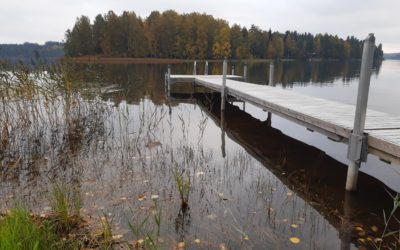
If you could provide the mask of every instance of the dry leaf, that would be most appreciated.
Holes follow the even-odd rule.
[[[114,235],[113,234],[112,239],[117,240],[124,238],[123,237],[123,235]]]
[[[179,242],[177,245],[178,248],[184,248],[185,246],[185,242]]]
[[[205,173],[201,171],[199,172],[198,172],[195,174],[197,178],[198,177],[201,176],[205,174]]]
[[[200,239],[195,239],[194,242],[196,244],[200,244]]]
[[[227,250],[227,249],[224,243],[223,243],[219,244],[219,246],[220,250]]]
[[[300,243],[300,239],[297,237],[292,237],[289,239],[293,244],[297,244]]]
[[[143,195],[139,195],[138,200],[138,201],[142,201],[146,199],[146,195],[142,194]]]
[[[356,229],[354,230],[358,231],[362,231],[364,230],[360,227],[358,226],[354,228]]]
[[[372,226],[371,229],[372,231],[376,233],[377,231],[378,233],[378,228],[376,226]]]
[[[298,228],[298,225],[294,224],[291,224],[291,227],[294,228]]]

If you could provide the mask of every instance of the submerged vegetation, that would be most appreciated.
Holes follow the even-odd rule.
[[[249,29],[236,24],[229,26],[228,22],[209,15],[196,13],[184,14],[179,14],[172,10],[162,12],[154,11],[145,19],[138,16],[133,12],[124,11],[120,16],[111,11],[103,15],[98,14],[92,24],[87,16],[83,16],[77,19],[74,27],[66,32],[65,52],[66,56],[75,57],[79,56],[96,55],[107,57],[141,57],[164,58],[199,59],[221,59],[225,57],[235,59],[264,58],[273,59],[295,59],[318,58],[347,60],[352,59],[360,59],[362,51],[362,41],[352,36],[345,38],[340,38],[336,35],[323,34],[299,33],[295,31],[288,31],[284,33],[268,30],[263,30],[253,24]],[[374,57],[377,61],[383,59],[382,45],[380,43],[376,48]]]
[[[275,133],[264,134],[262,139],[271,138],[280,146],[271,148],[272,156],[262,156],[258,162],[256,154],[251,155],[251,143],[245,141],[246,149],[234,142],[234,137],[227,141],[226,158],[221,156],[219,141],[221,131],[211,120],[219,124],[218,115],[213,115],[213,107],[219,107],[217,99],[206,94],[196,105],[163,99],[163,82],[152,74],[143,80],[139,70],[127,70],[130,74],[124,77],[124,71],[113,72],[109,68],[98,73],[92,66],[57,65],[46,68],[4,68],[0,73],[0,197],[5,201],[1,203],[0,236],[1,247],[31,238],[28,248],[71,249],[94,248],[102,249],[117,248],[145,249],[198,248],[224,249],[233,248],[289,248],[296,244],[304,248],[333,248],[341,242],[334,227],[341,218],[337,208],[326,208],[320,194],[317,199],[306,191],[314,188],[300,186],[307,170],[287,168],[292,159],[287,151],[293,148],[305,154],[299,144],[289,144]],[[392,231],[390,224],[385,230],[383,221],[377,232],[369,230],[370,223],[363,227],[367,233],[377,238]],[[240,118],[236,113],[228,116],[227,132],[238,135],[240,130],[231,129],[231,120]],[[359,235],[357,230],[350,241],[359,246],[372,243],[358,243]],[[16,201],[25,204],[27,208],[13,208]],[[383,237],[382,249],[393,238]],[[126,86],[132,87],[135,91],[125,91]],[[245,123],[254,122],[246,117]],[[373,217],[374,224],[379,218]],[[151,84],[155,89],[147,89]]]

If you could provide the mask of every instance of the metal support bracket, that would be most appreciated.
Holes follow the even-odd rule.
[[[368,149],[368,135],[369,134],[365,133],[362,135],[355,134],[351,133],[349,139],[349,145],[348,147],[347,158],[351,161],[357,162],[355,161],[365,162],[367,161]]]

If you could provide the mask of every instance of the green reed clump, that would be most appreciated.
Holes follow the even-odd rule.
[[[396,213],[400,206],[400,197],[398,193],[394,196],[388,192],[391,197],[393,200],[393,207],[389,214],[387,215],[383,210],[384,224],[384,229],[379,239],[379,244],[378,244],[374,246],[378,249],[383,249],[383,245],[384,239],[390,237],[394,237],[397,243],[393,243],[393,246],[387,247],[390,249],[396,249],[398,248],[398,244],[400,241],[400,230],[389,231],[389,224],[393,222],[397,223],[398,227],[400,227],[400,222],[399,218],[396,217]]]
[[[135,224],[133,223],[128,222],[129,229],[130,229],[132,233],[136,238],[136,244],[134,245],[129,244],[127,245],[131,248],[136,247],[134,248],[155,249],[159,249],[161,244],[159,240],[161,227],[161,210],[160,210],[154,214],[154,228],[151,230],[146,230],[146,226],[149,221],[150,216],[148,216],[140,222]]]
[[[68,233],[79,223],[80,217],[81,199],[79,194],[72,189],[63,184],[55,184],[52,191],[50,198],[50,202],[54,215],[54,220],[56,229],[61,232]]]
[[[8,214],[0,218],[0,250],[6,250],[13,249],[17,250],[32,249],[56,249],[56,245],[59,240],[59,238],[49,223],[45,221],[41,223],[36,221],[31,217],[26,209],[21,207],[12,208]]]
[[[186,173],[186,178],[184,175],[184,171],[180,171],[176,169],[175,169],[173,173],[178,190],[181,200],[181,204],[182,208],[184,208],[188,207],[189,197],[191,183],[190,178],[190,174],[188,173]]]

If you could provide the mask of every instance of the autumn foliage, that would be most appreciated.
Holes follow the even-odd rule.
[[[226,58],[241,59],[245,58],[294,59],[317,58],[339,59],[343,60],[357,58],[361,58],[362,48],[362,41],[352,36],[344,39],[332,35],[324,34],[297,33],[296,31],[287,31],[283,33],[262,30],[253,24],[249,29],[236,24],[230,26],[226,20],[217,19],[210,15],[196,13],[179,14],[171,9],[162,13],[154,11],[145,19],[138,16],[133,12],[124,12],[120,16],[111,11],[103,15],[98,14],[92,24],[87,16],[78,17],[72,30],[67,30],[66,35],[65,52],[66,56],[77,56],[98,55],[108,57],[136,57],[194,59],[217,59]],[[375,58],[382,59],[383,53],[381,44],[376,49]]]

